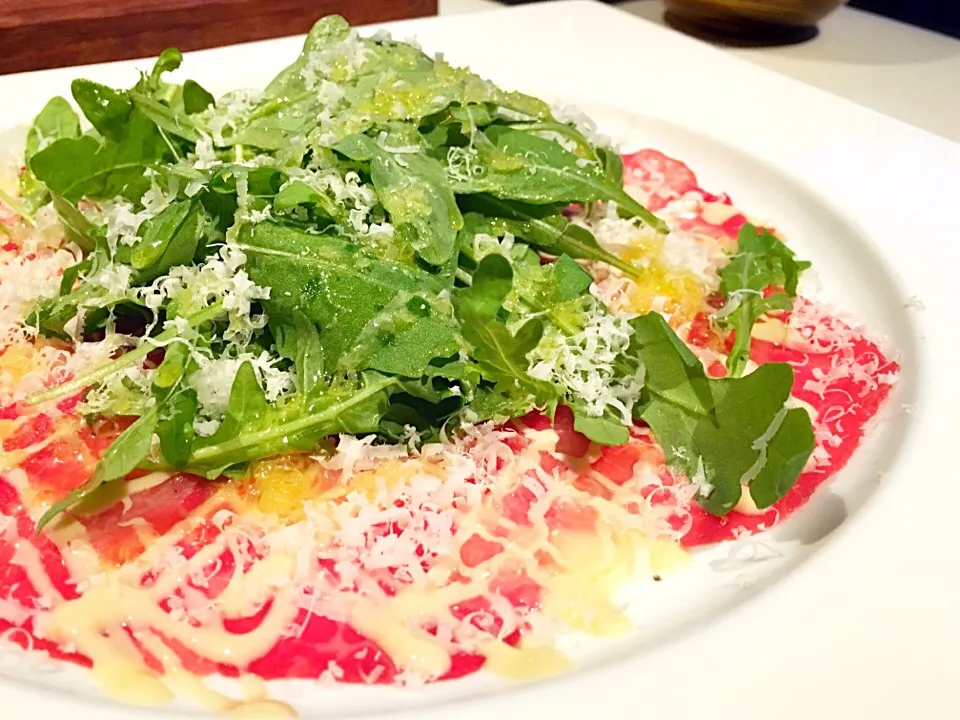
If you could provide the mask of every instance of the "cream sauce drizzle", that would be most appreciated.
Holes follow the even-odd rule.
[[[482,506],[459,519],[455,541],[459,547],[473,534],[503,544],[505,551],[475,568],[456,567],[467,582],[405,589],[393,596],[356,605],[350,616],[351,625],[378,643],[400,668],[435,678],[450,669],[450,653],[436,637],[420,629],[416,621],[440,618],[451,623],[456,622],[449,608],[457,603],[488,594],[487,584],[507,563],[519,560],[525,573],[542,587],[542,613],[563,622],[575,630],[606,637],[623,636],[634,626],[611,600],[612,591],[635,575],[665,573],[685,563],[689,557],[673,540],[651,538],[640,531],[622,528],[610,521],[623,511],[615,502],[593,497],[588,504],[599,509],[601,519],[594,533],[551,531],[542,519],[529,526],[517,526]],[[514,679],[531,679],[564,671],[572,662],[555,648],[531,646],[526,638],[519,649],[497,640],[485,640],[475,648],[487,658],[486,670]],[[539,451],[551,451],[558,441],[553,431],[531,432],[535,440],[524,453],[518,465],[523,472],[539,464]],[[618,499],[637,498],[630,491],[599,476],[598,480]],[[507,538],[490,532],[488,524],[491,519],[512,528]],[[556,567],[542,567],[537,555],[550,555]],[[552,435],[552,447],[541,442]]]
[[[163,686],[193,701],[206,709],[229,718],[265,720],[279,720],[298,717],[296,711],[288,704],[268,698],[266,687],[260,679],[253,676],[242,676],[238,681],[243,697],[238,700],[222,694],[212,689],[196,676],[182,669],[177,658],[163,642],[154,635],[147,635],[142,641],[144,646],[164,665]]]
[[[610,493],[607,499],[571,489],[570,497],[597,511],[599,519],[592,533],[550,529],[541,510],[531,513],[530,525],[511,523],[487,501],[457,515],[453,553],[439,558],[424,578],[390,596],[374,588],[349,598],[349,625],[378,644],[399,669],[432,679],[446,673],[451,667],[451,642],[421,629],[425,623],[438,622],[457,629],[459,646],[483,654],[489,672],[525,681],[566,671],[573,662],[553,647],[526,634],[516,648],[454,616],[451,607],[479,596],[507,602],[490,594],[490,582],[504,571],[521,572],[541,588],[540,613],[579,631],[609,638],[630,632],[631,624],[610,598],[614,590],[629,578],[663,572],[685,561],[686,555],[675,543],[623,524],[633,517],[624,507],[638,495],[597,475],[595,480]],[[299,586],[293,580],[303,575],[296,551],[262,548],[264,557],[249,558],[242,548],[245,532],[227,530],[187,559],[173,564],[150,586],[139,586],[139,576],[145,569],[164,565],[164,555],[176,549],[177,530],[155,541],[135,563],[99,576],[76,601],[57,600],[44,625],[44,634],[77,650],[93,660],[93,675],[105,693],[122,701],[152,705],[164,703],[178,693],[209,709],[232,718],[284,718],[296,716],[288,705],[268,699],[262,685],[237,700],[222,695],[182,668],[180,661],[160,637],[174,639],[204,659],[244,667],[267,654],[291,628],[300,610]],[[384,484],[410,482],[417,472],[401,463],[384,463],[384,472],[357,473],[353,486],[373,497]],[[185,584],[206,572],[227,551],[237,562],[224,590],[215,598]],[[553,452],[558,440],[555,431],[530,432],[532,443],[514,459],[516,477],[539,469],[540,452]],[[61,541],[69,537],[65,554],[70,568],[92,579],[83,528],[68,522],[57,534]],[[500,544],[504,550],[472,568],[462,566],[458,549],[474,535]],[[252,616],[273,598],[260,626],[243,635],[225,631],[223,620]],[[185,613],[203,619],[202,627],[195,627],[176,614],[164,611],[159,604],[179,590]],[[127,484],[122,497],[150,488],[167,478],[153,473]],[[127,631],[165,667],[162,675],[150,670]],[[26,545],[16,560],[26,567],[39,568],[40,558]],[[259,527],[266,517],[239,515],[234,522]],[[38,589],[45,594],[52,589],[41,570],[37,572]],[[340,502],[349,494],[342,486],[327,502]],[[442,464],[418,472],[443,476]],[[325,531],[318,529],[313,540],[326,542]],[[503,627],[504,636],[516,626]]]
[[[54,586],[45,570],[38,550],[32,543],[24,539],[20,539],[16,543],[12,562],[23,567],[28,579],[45,603],[51,605],[58,600],[62,600],[62,595]]]
[[[71,430],[59,430],[52,433],[47,437],[40,441],[23,448],[15,450],[0,450],[0,470],[9,470],[20,466],[23,462],[36,453],[42,450],[56,440],[71,434]],[[6,434],[2,436],[3,438],[11,436],[16,428],[11,428],[8,426],[5,430]],[[16,422],[25,419],[25,416],[12,422]]]
[[[716,225],[720,225],[735,216],[741,214],[739,210],[734,206],[723,203],[713,202],[703,203],[701,207],[701,216],[705,221]]]

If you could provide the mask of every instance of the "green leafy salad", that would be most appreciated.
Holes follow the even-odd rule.
[[[792,487],[815,444],[807,411],[787,406],[794,375],[787,364],[766,364],[745,375],[751,326],[763,313],[788,307],[803,267],[779,240],[748,225],[720,282],[728,302],[719,319],[738,335],[726,378],[714,379],[658,313],[619,318],[590,293],[592,267],[638,279],[644,271],[603,249],[585,224],[568,219],[568,207],[604,204],[607,210],[666,234],[667,226],[623,190],[620,156],[531,96],[510,92],[404,42],[361,37],[335,15],[314,25],[299,56],[261,91],[232,92],[217,98],[192,79],[176,85],[165,74],[180,67],[181,53],[169,49],[130,90],[76,79],[71,93],[86,122],[59,96],[46,104],[27,136],[20,208],[25,218],[50,203],[83,260],[65,272],[58,296],[41,300],[25,321],[42,335],[74,345],[111,342],[117,351],[67,382],[27,398],[32,405],[83,393],[78,409],[92,420],[120,415],[138,418],[107,449],[90,481],[48,511],[40,526],[103,484],[119,480],[135,469],[185,470],[222,483],[243,476],[248,462],[285,451],[325,452],[335,434],[374,435],[383,443],[431,442],[455,434],[460,426],[571,406],[576,429],[601,445],[625,444],[634,421],[649,424],[673,468],[697,482],[699,503],[715,515],[731,511],[746,486],[757,507],[768,507]]]

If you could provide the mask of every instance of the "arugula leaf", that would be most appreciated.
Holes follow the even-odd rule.
[[[324,353],[316,326],[301,313],[295,313],[294,318],[294,323],[299,339],[295,363],[298,388],[301,393],[309,394],[320,385],[324,378]]]
[[[295,310],[291,314],[292,322],[282,319],[273,319],[271,326],[279,355],[294,361],[298,392],[309,393],[322,382],[325,374],[324,353],[317,328],[301,311]]]
[[[36,177],[55,193],[74,203],[84,196],[92,198],[114,198],[120,196],[132,201],[139,201],[149,187],[149,182],[144,173],[147,165],[168,158],[169,150],[155,124],[137,109],[131,109],[120,119],[110,115],[98,119],[105,130],[109,130],[102,142],[89,135],[73,139],[59,139],[33,156],[29,165]]]
[[[416,154],[401,161],[384,152],[371,162],[371,177],[381,202],[394,226],[395,233],[413,248],[424,261],[435,266],[443,266],[455,252],[457,231],[462,227],[462,219],[452,191],[448,187],[439,163],[426,155]]]
[[[183,468],[189,460],[195,439],[194,422],[197,413],[198,403],[196,391],[192,389],[180,389],[172,394],[162,405],[156,429],[162,454],[165,460],[176,468]]]
[[[515,398],[528,410],[535,405],[543,407],[555,405],[558,400],[557,391],[551,384],[529,377],[527,354],[537,346],[543,334],[544,326],[541,319],[528,319],[515,333],[511,333],[506,324],[497,317],[513,283],[513,270],[508,260],[500,254],[491,254],[482,259],[473,276],[472,286],[459,290],[455,297],[455,307],[463,335],[484,378],[496,384],[498,390],[508,397]]]
[[[306,80],[309,73],[304,72],[313,57],[346,38],[350,31],[350,26],[340,16],[329,16],[320,19],[309,31],[301,53],[293,63],[278,74],[267,86],[261,96],[261,101],[244,117],[235,118],[235,131],[224,138],[224,146],[248,145],[271,151],[287,150],[293,138],[306,136],[317,124],[317,116],[321,109],[316,88]],[[184,84],[184,99],[186,110],[187,88]]]
[[[615,150],[611,148],[597,148],[596,152],[603,169],[604,176],[612,183],[622,187],[624,170],[623,161],[621,155]]]
[[[35,227],[35,222],[33,216],[20,201],[12,196],[0,187],[0,204],[5,205],[17,215],[19,216],[24,223],[31,227]],[[8,228],[5,226],[0,227],[0,231],[5,235],[9,234]]]
[[[86,117],[101,136],[109,141],[120,142],[128,133],[126,125],[130,118],[133,106],[126,93],[86,79],[76,79],[71,84],[72,95]]]
[[[325,235],[315,235],[270,223],[260,223],[243,231],[238,245],[247,255],[246,271],[255,283],[272,288],[271,298],[263,303],[269,318],[289,318],[296,309],[321,328],[321,339],[329,369],[340,367],[348,353],[352,370],[370,369],[418,377],[432,359],[447,357],[457,352],[456,326],[449,311],[433,300],[445,286],[442,280],[420,269],[381,259],[367,253],[347,239]],[[394,309],[405,311],[393,314]]]
[[[205,225],[205,215],[201,203],[194,201],[175,201],[153,218],[147,221],[140,240],[133,246],[130,256],[130,265],[137,271],[136,280],[137,284],[145,284],[167,273],[172,267],[191,264],[202,236]]]
[[[324,196],[319,191],[312,187],[301,181],[294,181],[283,188],[275,197],[273,205],[274,209],[279,212],[283,212],[299,205],[304,204],[319,204]]]
[[[209,179],[208,190],[214,193],[226,195],[236,196],[238,192],[238,179],[242,178],[246,179],[248,198],[269,198],[275,196],[288,177],[287,173],[282,169],[271,164],[259,165],[252,168],[238,163],[223,163],[215,168]]]
[[[735,342],[725,364],[733,377],[741,377],[746,367],[750,352],[750,340],[753,326],[760,317],[773,310],[789,310],[792,306],[791,298],[795,297],[800,273],[811,266],[809,262],[796,260],[794,253],[772,234],[765,230],[758,232],[756,227],[746,223],[741,229],[738,238],[738,249],[728,264],[718,272],[721,280],[720,289],[727,297],[727,305],[714,316],[721,323],[736,330]],[[764,294],[770,289],[774,290],[768,294]]]
[[[365,376],[357,383],[345,383],[340,387],[324,387],[322,391],[298,395],[273,407],[267,404],[252,366],[248,362],[243,364],[235,377],[224,422],[212,436],[197,440],[187,467],[208,477],[216,477],[226,468],[258,458],[292,450],[310,451],[324,436],[343,432],[356,434],[376,431],[386,410],[390,389],[398,382],[393,378],[375,375]]]
[[[308,91],[299,96],[281,99],[265,100],[245,117],[238,121],[236,131],[224,138],[224,146],[248,145],[275,152],[287,149],[293,138],[306,136],[316,125],[316,119],[320,106],[315,92]]]
[[[137,86],[137,89],[149,92],[156,92],[162,90],[162,75],[167,72],[171,72],[179,68],[182,63],[183,59],[182,53],[176,48],[168,48],[161,52],[156,61],[149,76],[145,76]]]
[[[482,385],[475,390],[463,416],[472,423],[490,420],[501,422],[522,416],[531,410],[533,404],[529,395],[518,394],[507,389],[490,385]]]
[[[321,52],[326,48],[346,38],[350,31],[350,25],[340,16],[332,15],[321,18],[313,25],[305,39],[302,51],[295,61],[281,72],[268,84],[263,93],[265,98],[290,98],[304,93],[308,89],[303,72],[313,54]]]
[[[158,347],[164,346],[178,337],[181,331],[178,327],[171,327],[155,336],[145,339],[139,346],[100,366],[86,373],[60,385],[54,386],[28,396],[24,401],[29,405],[34,405],[65,397],[100,382],[110,375],[137,364]],[[198,327],[217,318],[224,313],[222,303],[218,302],[204,309],[184,318],[189,327]],[[85,284],[74,293],[85,290],[89,291],[91,285]]]
[[[84,259],[65,269],[62,274],[59,289],[59,296],[64,296],[68,295],[72,292],[77,281],[80,277],[89,273],[93,266],[94,254],[90,254]]]
[[[182,98],[184,110],[188,115],[198,114],[214,104],[215,106],[215,99],[213,95],[192,79],[188,79],[183,83],[182,94]]]
[[[96,305],[96,299],[107,295],[106,290],[88,283],[82,283],[79,287],[65,295],[40,300],[35,307],[26,317],[25,324],[30,327],[35,327],[44,335],[48,337],[55,337],[61,340],[70,341],[71,337],[65,328],[67,323],[77,315],[79,306],[89,304]]]
[[[49,195],[45,186],[36,178],[29,166],[30,159],[43,148],[56,140],[80,137],[80,126],[79,119],[67,100],[56,95],[49,100],[34,120],[27,135],[24,153],[24,162],[26,167],[19,179],[19,188],[25,213],[32,214],[49,201]]]
[[[64,271],[59,290],[60,296],[40,299],[26,317],[25,325],[36,328],[46,336],[70,341],[71,337],[65,330],[66,324],[76,316],[80,307],[98,307],[98,299],[106,296],[108,291],[103,287],[92,283],[84,282],[74,288],[77,279],[82,275],[86,276],[97,273],[109,260],[105,250],[97,247],[83,260]]]
[[[551,136],[557,136],[566,141],[575,145],[575,154],[582,158],[590,160],[599,161],[599,150],[595,148],[577,128],[570,124],[553,121],[542,121],[529,123],[518,123],[508,126],[512,129],[534,134],[545,139],[554,140]],[[565,151],[572,152],[568,147],[564,146]]]
[[[471,286],[459,293],[458,310],[462,308],[470,311],[473,316],[487,320],[494,319],[501,308],[504,300],[512,288],[513,282],[513,270],[508,260],[501,255],[493,254],[483,258],[474,274]]]
[[[454,255],[457,233],[463,226],[463,220],[441,163],[426,154],[422,138],[413,127],[394,123],[378,142],[363,135],[347,137],[336,145],[335,149],[354,160],[370,162],[370,176],[381,203],[389,216],[398,238],[410,245],[425,262],[435,266],[443,266]]]
[[[344,91],[342,100],[337,103],[332,121],[324,124],[323,132],[311,134],[311,141],[327,146],[354,133],[363,133],[398,121],[432,125],[440,114],[456,115],[459,109],[489,106],[479,111],[488,119],[478,124],[487,125],[492,121],[491,111],[495,108],[513,118],[549,119],[549,108],[543,101],[518,93],[504,91],[466,69],[454,67],[441,59],[433,60],[420,51],[402,43],[361,40],[365,48],[364,60],[355,77],[342,83]],[[329,79],[338,80],[343,71],[333,67]],[[448,126],[442,133],[454,130]]]
[[[448,169],[454,191],[459,194],[487,193],[500,198],[538,204],[581,202],[608,200],[616,202],[621,209],[641,219],[659,232],[667,232],[666,225],[623,190],[621,186],[612,182],[597,163],[586,162],[557,143],[534,134],[496,125],[490,127],[477,137],[486,136],[487,141],[478,143],[478,159],[484,171],[465,177]]]
[[[186,374],[190,359],[190,346],[184,342],[172,342],[165,347],[163,360],[157,368],[153,376],[153,387],[155,396],[160,396],[165,392],[172,391]]]
[[[559,257],[551,266],[559,297],[563,301],[571,300],[579,297],[585,293],[593,282],[593,277],[568,255],[564,254]]]
[[[501,254],[508,258],[513,270],[512,289],[503,302],[505,310],[522,315],[537,315],[547,320],[568,336],[580,331],[587,306],[581,301],[587,296],[592,277],[568,256],[562,255],[553,263],[543,264],[537,252],[522,242],[503,243],[511,223],[500,219],[489,220],[470,212],[465,218],[465,227],[461,234],[458,279],[465,284],[473,283],[471,275],[483,257],[491,253]],[[496,237],[496,244],[490,241]]]
[[[375,139],[363,133],[355,133],[341,139],[333,145],[332,149],[350,159],[360,162],[368,162],[372,160],[381,153],[381,149]]]
[[[245,425],[252,425],[257,423],[269,412],[270,408],[251,362],[247,361],[240,366],[234,378],[224,418],[221,424],[213,434],[197,443],[198,448],[213,447],[236,437],[242,433]]]
[[[574,415],[574,429],[582,433],[591,440],[601,445],[621,445],[627,443],[630,437],[629,429],[624,425],[621,418],[606,414],[599,417],[591,416],[574,403],[573,408]]]
[[[362,328],[355,341],[355,347],[341,357],[339,366],[348,370],[373,369],[392,374],[408,377],[419,377],[429,372],[430,363],[435,360],[443,360],[456,354],[461,349],[457,341],[456,327],[449,304],[425,294],[415,294],[401,290]]]
[[[348,215],[344,208],[327,195],[301,181],[293,181],[283,187],[276,195],[273,200],[273,207],[276,212],[282,213],[301,205],[305,205],[319,210],[323,215],[341,224],[348,222]]]
[[[460,196],[459,203],[464,210],[504,219],[504,228],[534,247],[553,255],[567,255],[576,259],[600,261],[619,269],[629,277],[636,279],[642,275],[642,270],[602,248],[590,231],[582,226],[572,224],[552,206],[541,206],[505,200],[486,194]]]
[[[174,135],[195,143],[201,139],[202,135],[193,118],[183,109],[175,108],[148,95],[131,91],[130,96],[134,106],[145,116],[155,123],[157,127]]]
[[[801,408],[787,409],[785,405],[793,384],[793,370],[788,364],[768,362],[744,378],[711,379],[707,377],[700,362],[676,335],[659,314],[651,313],[631,320],[635,332],[633,349],[647,368],[646,383],[635,409],[635,417],[648,423],[665,452],[668,463],[691,478],[701,479],[698,501],[709,512],[720,516],[732,510],[741,497],[741,484],[746,483],[757,506],[764,509],[783,496],[795,482],[812,452],[815,443],[809,415]]]
[[[34,120],[28,132],[25,145],[25,156],[27,160],[55,139],[79,137],[80,133],[80,126],[79,119],[67,100],[59,96],[55,96],[49,100]]]
[[[37,534],[52,520],[58,515],[79,502],[106,483],[121,479],[131,472],[145,459],[152,449],[153,438],[158,422],[158,409],[154,405],[117,437],[100,459],[94,472],[90,479],[51,507],[38,521],[36,529]]]
[[[53,194],[51,198],[53,207],[60,221],[67,239],[73,242],[85,252],[89,252],[93,250],[96,244],[93,235],[95,227],[75,206],[59,195]]]

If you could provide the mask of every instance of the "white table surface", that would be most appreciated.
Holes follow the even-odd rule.
[[[727,51],[754,63],[791,77],[960,143],[960,41],[850,8],[841,8],[821,23],[819,35],[811,41],[795,46],[775,48],[731,49]],[[504,6],[489,0],[440,0],[440,15],[484,11]],[[639,17],[662,24],[663,7],[661,0],[639,0],[622,3],[619,7]]]

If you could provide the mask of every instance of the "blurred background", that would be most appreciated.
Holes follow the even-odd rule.
[[[853,0],[849,5],[866,10],[955,37],[960,38],[960,3],[955,0]]]
[[[505,5],[515,5],[538,0],[307,0],[143,0],[0,0],[0,74],[155,55],[170,44],[188,50],[303,33],[317,17],[332,13],[342,14],[354,25],[441,14],[452,14]],[[629,2],[604,1],[640,16],[665,22],[678,30],[728,46],[773,46],[795,44],[814,39],[818,21],[844,4],[844,0],[633,0]],[[849,6],[960,38],[960,0],[850,0]]]
[[[960,38],[960,0],[849,0],[848,6],[861,9],[893,19],[955,37]],[[657,0],[645,0],[650,5],[667,5],[676,8],[685,7],[702,9],[711,7],[716,14],[727,7],[731,12],[747,11],[772,17],[809,16],[827,12],[844,3],[844,0],[682,0],[664,3]],[[498,0],[505,5],[526,4],[532,0]],[[637,2],[618,2],[614,0],[607,0],[607,4],[625,4],[636,5]]]

